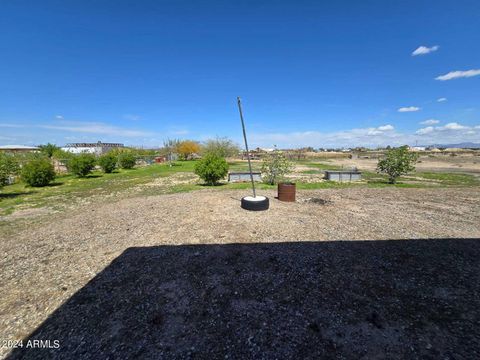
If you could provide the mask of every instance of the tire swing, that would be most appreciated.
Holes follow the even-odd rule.
[[[253,211],[261,211],[269,209],[269,201],[268,197],[264,196],[257,196],[256,193],[251,164],[250,156],[247,139],[245,127],[242,110],[240,97],[237,97],[238,106],[239,110],[242,127],[244,140],[248,163],[251,182],[252,188],[253,196],[246,196],[241,199],[241,207],[246,210]]]

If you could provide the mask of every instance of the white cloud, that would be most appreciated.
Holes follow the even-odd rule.
[[[381,131],[389,131],[394,130],[394,127],[392,125],[388,124],[388,125],[379,126],[377,129]]]
[[[460,78],[467,78],[480,75],[480,69],[471,69],[473,70],[459,71],[452,71],[444,75],[439,76],[435,78],[436,80],[445,81]]]
[[[317,131],[310,131],[286,133],[277,133],[259,134],[255,133],[251,135],[251,142],[256,146],[271,147],[274,143],[280,147],[301,147],[306,146],[321,147],[343,147],[359,145],[366,146],[373,146],[395,144],[398,134],[392,125],[388,124],[383,126],[364,128],[359,128],[328,133],[324,133]]]
[[[402,107],[397,110],[399,112],[415,112],[421,110],[421,108],[419,107],[413,106],[409,106],[411,107]]]
[[[458,130],[467,129],[468,127],[461,125],[455,122],[451,122],[453,123],[449,123],[442,127],[438,127],[437,129],[444,130]]]
[[[85,133],[114,136],[123,137],[141,137],[150,135],[150,133],[145,131],[128,129],[123,128],[103,123],[89,122],[69,121],[64,123],[61,125],[38,125],[37,127],[46,129],[63,131]]]
[[[447,101],[447,98],[443,97],[439,98],[438,97],[437,102],[443,102]]]
[[[366,128],[359,128],[341,131],[331,132],[310,131],[283,133],[254,133],[250,136],[251,140],[252,146],[269,147],[275,144],[281,148],[300,147],[308,146],[317,147],[334,147],[332,148],[363,146],[373,147],[390,145],[395,146],[407,144],[414,144],[418,141],[419,144],[426,144],[453,143],[470,141],[473,142],[480,142],[480,125],[470,126],[462,125],[458,123],[450,123],[443,126],[430,126],[411,132],[399,132],[391,125],[384,125],[376,127]]]
[[[439,123],[441,121],[434,119],[430,119],[423,121],[419,124],[426,125],[434,125]]]
[[[61,115],[57,115],[54,117],[58,120],[62,120],[65,118]]]
[[[429,126],[424,128],[418,129],[415,133],[418,135],[429,135],[437,138],[435,142],[451,142],[462,141],[467,140],[480,141],[480,133],[475,130],[480,127],[480,126],[473,126],[473,127],[464,125],[454,122],[446,124],[445,126],[435,126],[437,127]],[[471,136],[476,136],[476,140],[474,137],[472,140]]]
[[[438,50],[440,46],[436,45],[435,46],[429,47],[424,46],[420,46],[415,50],[413,51],[411,55],[414,56],[429,54],[430,53]]]
[[[434,127],[430,126],[427,126],[429,127],[418,129],[416,132],[416,134],[420,134],[421,135],[431,133],[435,130]]]

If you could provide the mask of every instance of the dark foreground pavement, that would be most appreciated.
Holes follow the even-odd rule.
[[[252,244],[163,246],[128,249],[58,309],[10,355],[11,359],[198,358],[301,359],[305,358],[346,359],[480,359],[480,239],[425,239],[418,240],[308,242]],[[59,349],[25,349],[28,339],[59,341]]]

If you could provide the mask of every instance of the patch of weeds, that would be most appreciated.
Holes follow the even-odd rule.
[[[305,171],[301,171],[300,173],[305,174],[324,174],[324,171],[320,170],[303,170]]]
[[[311,162],[303,164],[309,167],[314,168],[321,170],[341,170],[343,169],[341,166],[329,164],[321,163],[314,163]]]
[[[431,180],[435,180],[439,182],[443,185],[456,186],[475,186],[480,185],[480,180],[476,177],[474,175],[457,173],[444,173],[424,172],[416,173],[416,176],[426,179]]]

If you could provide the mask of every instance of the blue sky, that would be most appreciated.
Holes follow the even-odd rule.
[[[38,144],[47,142],[110,141],[133,145],[158,146],[167,138],[187,138],[201,140],[217,136],[228,136],[241,143],[241,130],[235,96],[242,96],[249,135],[253,146],[330,146],[424,144],[467,141],[480,142],[480,5],[479,1],[219,1],[87,1],[37,1],[5,0],[0,3],[0,144]]]

